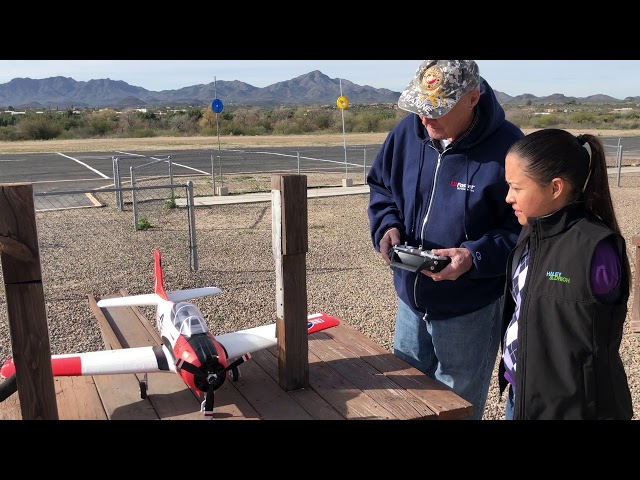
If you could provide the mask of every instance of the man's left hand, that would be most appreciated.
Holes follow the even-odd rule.
[[[445,249],[432,249],[432,254],[451,257],[451,262],[442,271],[435,273],[425,270],[421,270],[423,274],[430,277],[435,281],[448,280],[454,281],[463,274],[470,270],[473,265],[471,252],[465,248],[449,248]]]

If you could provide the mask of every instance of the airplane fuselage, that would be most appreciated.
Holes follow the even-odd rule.
[[[164,345],[171,353],[173,363],[176,367],[177,372],[187,385],[198,393],[210,390],[212,386],[216,389],[223,384],[229,373],[225,371],[228,361],[224,348],[209,331],[202,314],[194,304],[187,302],[179,302],[175,303],[167,300],[158,305],[157,321],[161,328],[161,337]],[[198,368],[199,372],[195,374],[180,367],[183,361]]]

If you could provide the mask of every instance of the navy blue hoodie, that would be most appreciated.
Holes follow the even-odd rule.
[[[525,135],[518,127],[506,120],[504,111],[487,82],[481,78],[480,97],[471,127],[441,153],[433,143],[417,114],[406,115],[390,132],[371,166],[367,179],[370,190],[368,213],[373,247],[379,251],[379,242],[386,231],[394,226],[399,229],[402,243],[426,249],[465,247],[472,253],[473,267],[455,281],[436,282],[421,273],[415,274],[403,269],[394,269],[394,283],[398,296],[418,313],[434,320],[470,313],[488,305],[503,294],[507,257],[516,242],[521,228],[511,206],[506,201],[508,186],[505,180],[504,164],[506,152],[513,142]]]

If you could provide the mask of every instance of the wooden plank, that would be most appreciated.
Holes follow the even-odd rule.
[[[107,416],[92,377],[87,376],[79,377],[54,377],[58,414],[59,420],[106,420]],[[18,393],[14,393],[0,405],[0,420],[22,420]]]
[[[162,342],[159,333],[156,328],[152,325],[146,316],[142,314],[142,313],[138,307],[131,307],[132,311],[138,318],[140,322],[145,328],[149,334],[154,340],[155,344],[161,344]],[[129,292],[123,288],[119,290],[121,296],[129,296]]]
[[[315,420],[345,420],[336,410],[311,388],[299,388],[301,389],[292,390],[285,392],[306,410]],[[278,367],[277,346],[272,348],[260,351],[254,353],[251,361],[255,361],[274,381],[278,382]]]
[[[96,298],[89,293],[88,298],[89,305],[97,321],[103,340],[106,349],[122,348],[121,342],[111,327],[104,314],[101,308],[97,306]]]
[[[353,328],[343,322],[338,326],[318,333],[324,333],[348,349],[355,355],[370,364],[383,374],[387,376],[406,391],[419,398],[434,412],[442,419],[455,419],[467,417],[473,412],[473,406],[457,395],[447,387],[425,375]]]
[[[215,406],[213,416],[213,420],[261,420],[260,415],[233,385],[234,382],[227,380],[219,389],[215,391]]]
[[[313,420],[312,416],[307,412],[268,374],[256,363],[251,360],[241,365],[241,374],[238,381],[233,382],[233,386],[246,398],[263,420]]]
[[[4,400],[0,405],[0,420],[21,420],[22,416],[19,398],[17,391]]]
[[[309,354],[310,382],[311,387],[331,405],[337,411],[346,419],[397,419],[397,417],[382,407],[374,400],[361,390],[351,383],[341,374],[310,352]]]
[[[201,403],[194,394],[174,372],[161,372],[159,373],[149,373],[147,379],[147,397],[157,414],[161,420],[200,420],[204,418],[200,410]],[[141,382],[144,378],[144,374],[139,374],[135,377]]]
[[[355,386],[363,391],[391,414],[400,419],[422,419],[435,418],[434,412],[421,400],[405,391],[395,383],[359,357],[355,356],[343,345],[335,341],[322,331],[313,335],[309,343],[309,350],[319,358],[346,378]]]
[[[95,382],[107,415],[110,420],[158,420],[159,418],[149,399],[141,399],[139,389],[138,380],[136,376],[132,374],[121,374],[117,375],[97,375],[93,376]]]
[[[57,402],[60,420],[107,420],[107,416],[100,399],[93,377],[89,376],[82,376],[78,377],[54,377],[56,388]]]
[[[158,344],[156,338],[151,334],[141,324],[139,318],[133,311],[134,307],[108,307],[102,309],[104,315],[120,342],[121,348],[134,347],[138,347]]]

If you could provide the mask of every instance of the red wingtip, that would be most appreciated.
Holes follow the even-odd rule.
[[[14,374],[15,372],[15,366],[11,357],[10,359],[6,360],[0,369],[0,377],[4,378],[8,378]]]
[[[337,326],[340,322],[337,318],[327,314],[323,312],[319,313],[308,315],[308,323],[307,321],[308,333],[310,334],[329,328]]]
[[[154,252],[155,265],[154,274],[154,283],[155,293],[164,299],[168,301],[168,297],[164,288],[163,274],[162,269],[161,257],[161,253],[159,249],[155,249]]]

